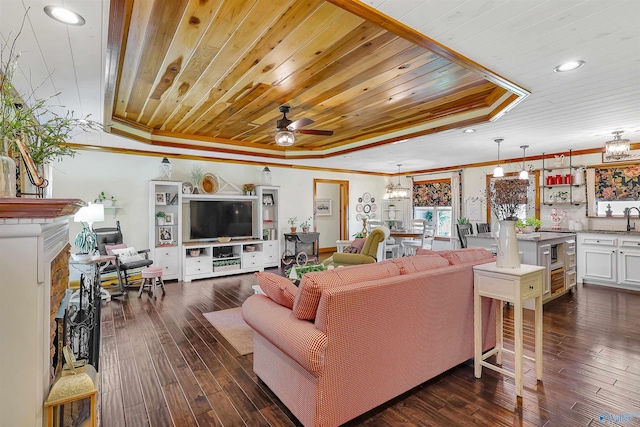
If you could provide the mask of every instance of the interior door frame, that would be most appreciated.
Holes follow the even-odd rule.
[[[340,222],[340,240],[345,240],[349,238],[348,221],[349,197],[349,180],[322,179],[314,178],[313,191],[313,201],[314,205],[313,212],[313,221],[314,231],[316,228],[316,209],[315,209],[317,197],[317,184],[321,183],[324,184],[336,184],[340,186],[340,197],[339,206],[336,210],[340,216],[339,220]]]

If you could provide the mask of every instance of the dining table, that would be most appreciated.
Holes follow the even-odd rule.
[[[390,237],[399,238],[420,238],[423,234],[419,231],[407,230],[390,230]]]

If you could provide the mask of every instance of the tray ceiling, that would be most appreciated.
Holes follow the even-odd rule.
[[[279,158],[320,158],[495,119],[526,97],[528,92],[494,73],[359,2],[314,0],[200,1],[176,0],[172,1],[114,0],[111,4],[109,33],[106,114],[112,118],[111,131],[151,144],[250,154]],[[333,130],[333,136],[296,134],[296,144],[285,149],[274,142],[276,122],[282,115],[277,108],[282,105],[290,106],[289,120],[308,118],[315,122],[301,129]]]

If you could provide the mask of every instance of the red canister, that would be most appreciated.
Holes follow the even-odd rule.
[[[572,178],[571,174],[566,174],[564,177],[564,184],[571,184]]]
[[[546,184],[549,185],[554,185],[555,183],[555,178],[552,176],[547,176],[546,180]]]
[[[556,175],[555,176],[555,184],[561,184],[563,183],[563,179],[562,175],[558,174]]]

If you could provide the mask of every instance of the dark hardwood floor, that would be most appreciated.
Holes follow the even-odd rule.
[[[474,378],[472,362],[461,365],[355,420],[350,425],[377,426],[600,426],[605,425],[640,426],[640,293],[590,285],[579,285],[576,291],[544,305],[544,381],[536,384],[533,363],[525,361],[524,397],[517,400],[513,380],[485,368],[480,380]],[[103,306],[102,316],[101,397],[101,426],[290,426],[298,424],[278,400],[252,373],[252,355],[240,356],[201,314],[239,306],[252,292],[255,276],[248,274],[188,283],[168,282],[166,297],[153,300],[146,294],[139,300],[133,290],[126,299],[115,299]],[[525,353],[533,355],[533,316],[525,315]],[[506,346],[511,347],[513,312],[507,307],[505,311]],[[605,412],[614,416],[630,413],[630,419],[617,421],[599,418]],[[512,370],[514,361],[507,356],[504,366]]]

